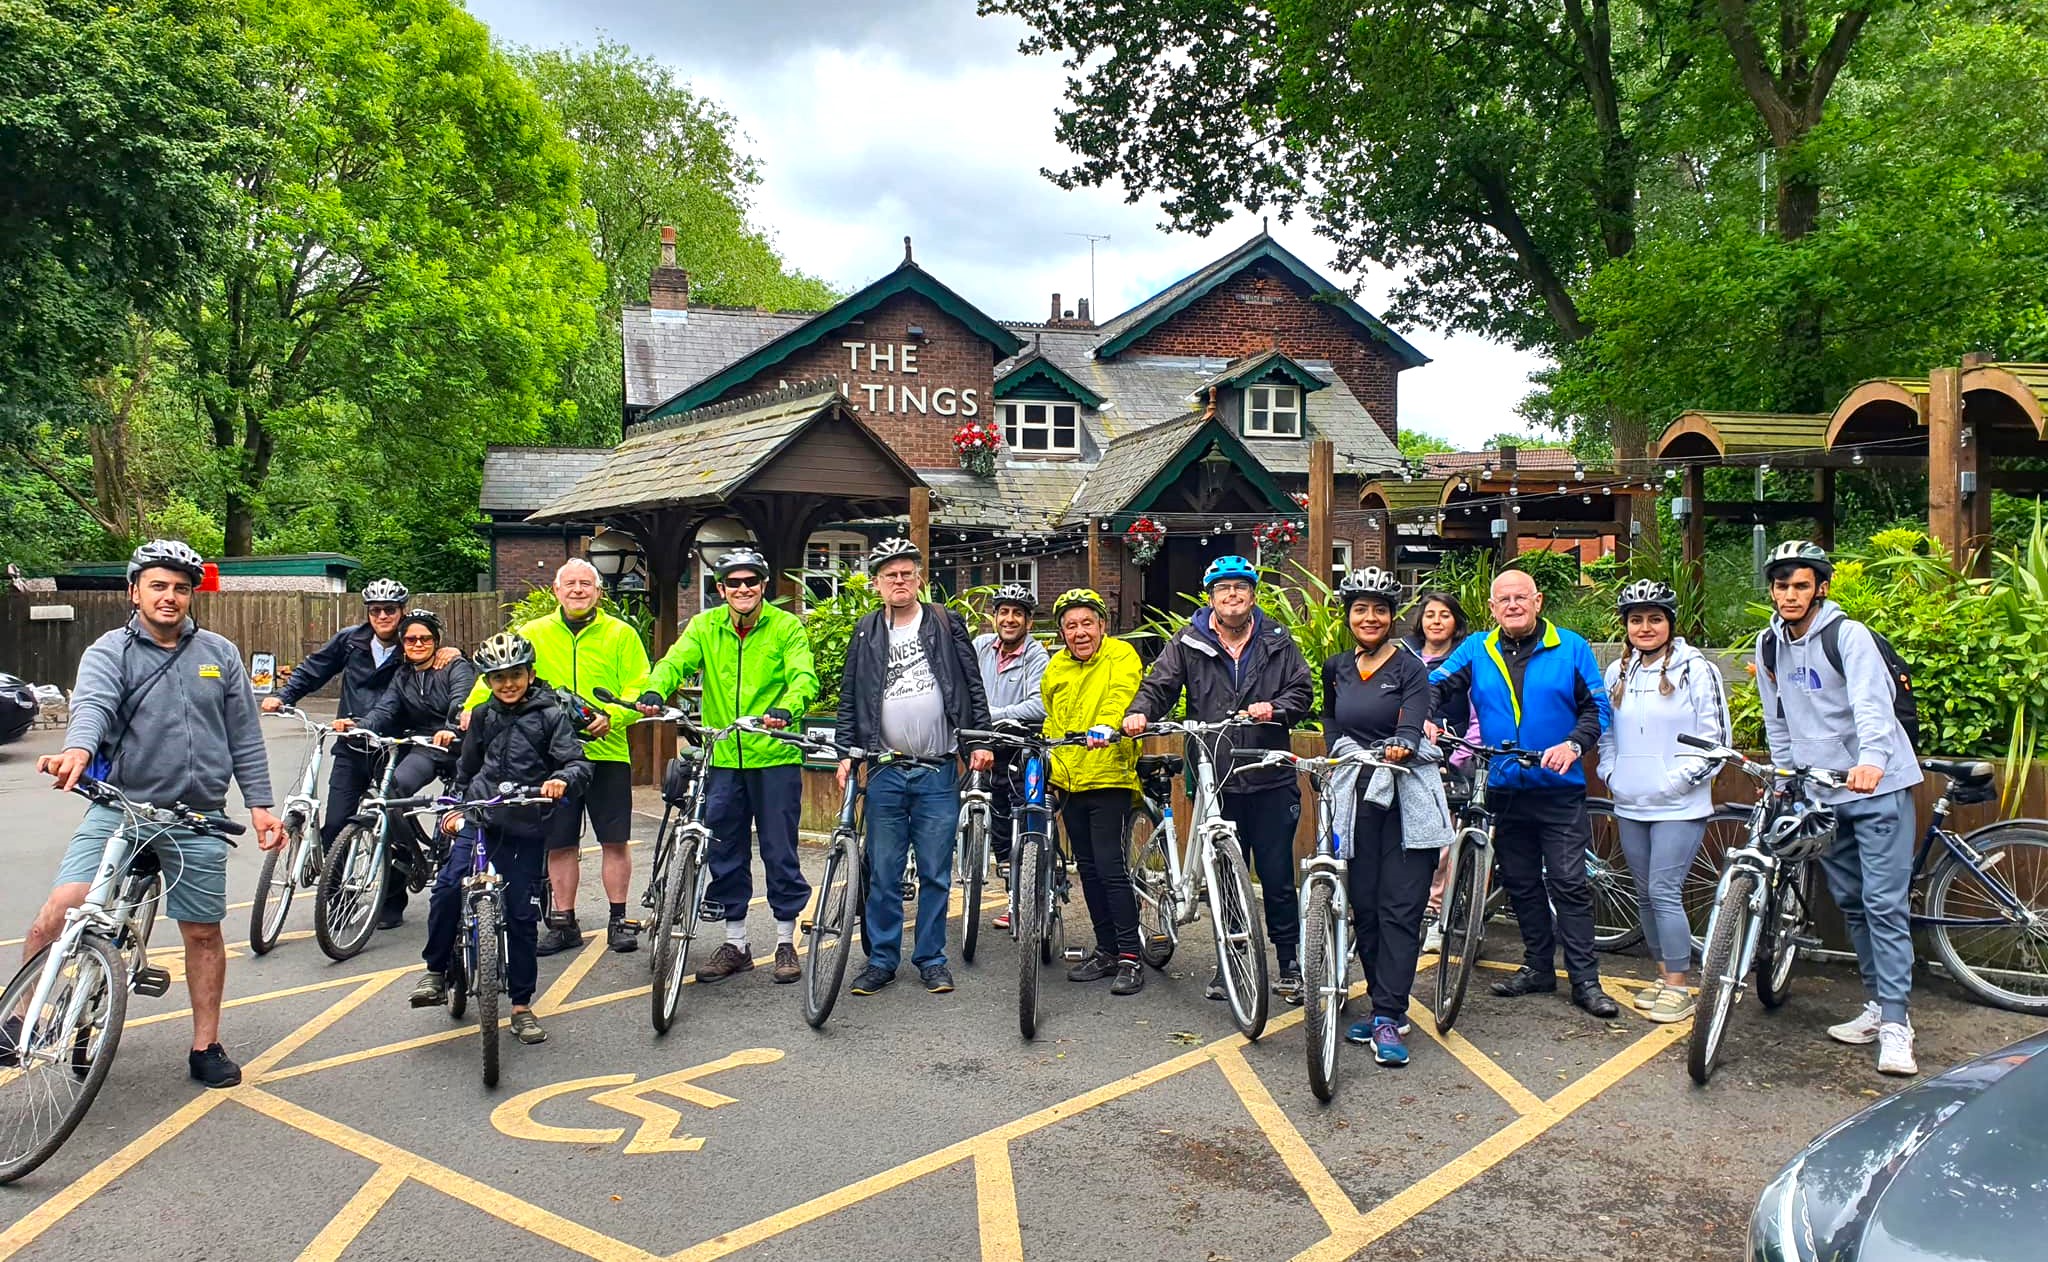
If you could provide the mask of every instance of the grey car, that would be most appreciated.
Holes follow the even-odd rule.
[[[2048,1257],[2048,1054],[2048,1031],[1971,1061],[1877,1102],[1818,1137],[1767,1185],[1751,1220],[1752,1262],[2033,1262]]]
[[[32,686],[15,676],[0,672],[0,744],[8,743],[21,737],[29,728],[38,712],[39,704]]]

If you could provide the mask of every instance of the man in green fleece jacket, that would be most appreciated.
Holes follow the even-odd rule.
[[[752,894],[749,829],[758,834],[770,908],[778,926],[772,978],[779,983],[793,983],[801,976],[793,939],[798,916],[809,900],[810,888],[798,862],[797,835],[802,795],[800,750],[772,738],[743,732],[718,744],[706,784],[705,817],[716,838],[708,860],[712,879],[707,898],[724,911],[726,941],[697,972],[699,982],[715,982],[755,967],[748,946],[746,917]],[[768,727],[786,727],[809,708],[819,688],[807,634],[799,618],[766,602],[766,558],[752,549],[740,549],[721,556],[714,567],[723,606],[699,613],[638,688],[643,712],[652,712],[694,675],[702,678],[700,717],[705,728],[725,727],[744,716],[759,717]]]

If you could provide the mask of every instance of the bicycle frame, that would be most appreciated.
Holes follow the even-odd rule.
[[[318,865],[311,863],[317,848],[320,808],[321,777],[330,743],[341,735],[331,726],[312,719],[298,708],[285,706],[273,714],[298,721],[312,737],[296,790],[287,797],[278,813],[281,820],[288,821],[296,815],[304,821],[298,835],[295,852],[287,858],[286,873],[295,888],[312,888],[319,879]],[[310,837],[317,844],[307,844]]]
[[[1168,860],[1169,890],[1176,903],[1174,918],[1167,922],[1170,937],[1179,942],[1174,926],[1191,923],[1199,915],[1209,889],[1216,885],[1214,849],[1226,840],[1235,845],[1237,838],[1236,825],[1222,815],[1221,782],[1211,750],[1198,738],[1251,724],[1233,720],[1218,722],[1171,722],[1152,725],[1148,734],[1185,736],[1184,749],[1191,750],[1196,782],[1191,799],[1190,843],[1197,848],[1193,864],[1180,854],[1176,836],[1169,830],[1164,847]],[[1170,829],[1171,803],[1162,804],[1162,813]]]
[[[966,784],[960,792],[960,807],[956,829],[956,849],[955,880],[964,884],[968,879],[965,870],[966,858],[964,844],[969,824],[978,816],[986,833],[992,822],[992,793],[989,787],[989,773],[970,770]],[[984,880],[988,873],[989,854],[985,851],[982,857]]]
[[[2004,908],[2005,915],[1994,917],[1936,916],[1914,911],[1909,919],[1913,927],[1990,928],[2029,923],[2032,914],[1992,870],[1968,839],[1943,826],[1952,808],[1947,791],[1935,803],[1929,824],[1919,844],[1909,880],[1909,886],[1917,886],[1930,867],[1930,857],[1934,854],[1937,841],[1975,875],[1980,885]]]

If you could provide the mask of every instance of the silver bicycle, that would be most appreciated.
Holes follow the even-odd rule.
[[[1218,970],[1236,1028],[1252,1041],[1263,1033],[1268,1013],[1268,980],[1263,922],[1235,824],[1223,816],[1214,752],[1204,739],[1258,724],[1245,718],[1215,722],[1161,722],[1150,725],[1146,735],[1183,736],[1196,773],[1190,834],[1193,860],[1185,863],[1175,833],[1171,802],[1172,779],[1184,766],[1181,757],[1144,756],[1139,759],[1142,814],[1152,822],[1151,832],[1132,852],[1130,869],[1139,912],[1141,952],[1149,965],[1163,970],[1178,945],[1181,926],[1192,923],[1207,905],[1215,930]]]
[[[426,793],[405,799],[392,796],[400,754],[407,748],[443,749],[430,736],[385,737],[358,727],[342,734],[384,759],[375,794],[362,799],[357,812],[338,833],[315,893],[315,935],[323,951],[337,963],[350,959],[365,947],[375,930],[388,872],[392,867],[418,893],[434,875],[447,846],[431,823],[436,799]]]
[[[148,963],[148,942],[163,894],[161,864],[151,842],[163,830],[179,828],[227,839],[247,831],[241,823],[207,816],[180,804],[160,807],[134,801],[106,783],[83,778],[73,790],[95,804],[119,811],[124,819],[108,839],[84,904],[68,912],[61,934],[26,963],[0,995],[0,1013],[6,1033],[0,1040],[0,1184],[11,1183],[36,1169],[60,1148],[86,1115],[108,1075],[122,1033],[129,992],[160,998],[169,989],[170,973]]]
[[[960,807],[956,834],[955,879],[963,888],[962,956],[963,962],[972,963],[976,952],[984,886],[991,871],[992,797],[989,772],[970,771],[960,794]],[[910,860],[914,863],[914,850],[912,846]]]
[[[248,944],[255,955],[266,954],[275,947],[297,891],[317,889],[326,862],[321,835],[321,776],[329,743],[339,734],[332,725],[317,722],[297,708],[287,706],[266,715],[299,723],[310,737],[295,791],[286,798],[278,814],[285,838],[285,846],[265,854],[251,913]]]

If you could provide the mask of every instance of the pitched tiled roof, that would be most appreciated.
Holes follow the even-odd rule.
[[[1426,455],[1423,460],[1425,472],[1438,477],[1448,474],[1475,471],[1491,466],[1497,470],[1504,468],[1498,450],[1475,452],[1439,453]],[[1518,470],[1572,470],[1580,461],[1568,448],[1516,448],[1516,466]]]
[[[582,477],[603,463],[612,449],[581,447],[564,448],[494,447],[486,449],[479,506],[487,513],[523,516],[569,491]]]
[[[637,410],[652,407],[748,355],[815,316],[810,312],[773,312],[705,306],[684,311],[655,310],[644,306],[627,306],[622,313],[626,407]]]
[[[940,502],[933,514],[933,528],[974,528],[1004,532],[1041,533],[1058,526],[1090,468],[1074,462],[1012,460],[998,463],[996,479],[984,482],[963,471],[929,472],[922,475]]]
[[[1329,384],[1303,369],[1299,363],[1276,349],[1267,349],[1232,361],[1203,384],[1205,389],[1209,386],[1228,386],[1241,388],[1276,375],[1294,382],[1307,391],[1319,391]]]
[[[1180,453],[1207,418],[1197,411],[1162,425],[1135,432],[1110,444],[1074,499],[1068,515],[1081,519],[1122,510]]]

